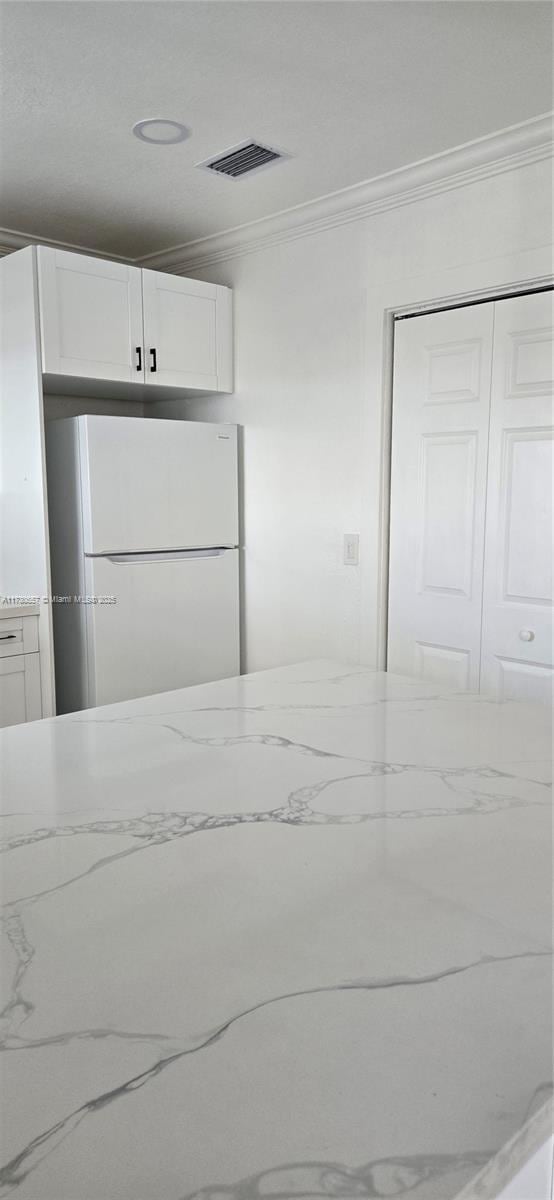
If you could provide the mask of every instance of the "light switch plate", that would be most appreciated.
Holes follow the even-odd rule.
[[[343,560],[345,565],[350,565],[355,566],[359,565],[359,534],[345,534],[344,539]]]

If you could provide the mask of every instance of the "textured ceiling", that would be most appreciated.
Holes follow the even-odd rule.
[[[326,0],[173,0],[169,2],[10,0],[0,4],[0,43],[3,59],[0,123],[0,226],[121,255],[139,256],[266,216],[532,117],[552,107],[552,9],[548,2],[529,0]],[[283,149],[293,157],[248,179],[236,183],[195,168],[195,164],[251,136]],[[138,119],[160,115],[184,122],[192,131],[191,139],[170,147],[145,145],[130,134]]]

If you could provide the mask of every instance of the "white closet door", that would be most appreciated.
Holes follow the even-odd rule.
[[[495,321],[486,537],[482,664],[482,689],[501,698],[550,700],[553,676],[552,571],[553,561],[552,518],[553,450],[552,399],[553,309],[551,291],[496,302]]]
[[[492,342],[494,305],[490,303],[432,314],[397,322],[395,329],[394,389],[393,412],[388,669],[465,689],[479,688],[482,599],[483,552]]]

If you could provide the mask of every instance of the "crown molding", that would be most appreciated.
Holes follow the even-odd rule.
[[[0,258],[31,245],[41,245],[91,256],[108,260],[132,264],[139,261],[119,255],[80,245],[12,230],[0,228]]]
[[[551,157],[553,152],[554,113],[548,113],[353,186],[261,219],[135,260],[142,266],[178,274],[201,269],[289,241],[359,220],[489,178]]]
[[[489,178],[552,157],[553,150],[554,113],[547,113],[333,193],[255,221],[154,253],[133,258],[11,230],[0,230],[0,257],[31,244],[41,244],[176,274],[185,274],[289,241],[353,222]]]

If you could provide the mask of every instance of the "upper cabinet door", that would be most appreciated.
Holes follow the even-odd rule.
[[[231,291],[224,287],[160,272],[142,270],[143,294],[145,361],[145,379],[148,384],[211,391],[232,391],[232,332]]]
[[[38,247],[38,265],[42,342],[43,371],[48,374],[142,383],[144,379],[141,269],[122,264],[46,247]]]

